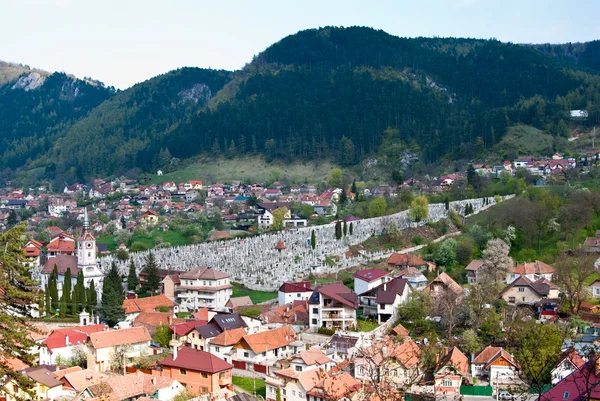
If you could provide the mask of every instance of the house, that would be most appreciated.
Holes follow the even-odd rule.
[[[64,364],[71,359],[78,350],[84,351],[88,337],[91,333],[103,331],[106,327],[102,324],[53,330],[52,332],[42,343],[39,354],[39,365],[56,365],[58,360]]]
[[[246,329],[248,326],[242,317],[236,314],[218,314],[213,316],[209,323],[203,321],[197,322],[190,322],[188,328],[184,325],[177,325],[177,327],[181,326],[181,330],[176,335],[176,339],[187,344],[191,348],[199,350],[209,350],[208,345],[211,339],[228,330],[234,330],[238,328],[242,328]]]
[[[63,395],[63,383],[55,378],[54,372],[57,370],[57,366],[47,365],[40,365],[42,366],[31,368],[26,368],[18,371],[31,380],[32,386],[29,390],[33,393],[33,397],[24,391],[15,380],[9,377],[3,378],[3,384],[0,388],[0,399],[7,401],[16,401],[24,399],[47,400],[52,400],[57,399]]]
[[[295,301],[292,303],[286,304],[262,313],[260,317],[262,321],[268,324],[277,323],[283,323],[292,325],[305,326],[309,326],[308,309],[308,305],[307,301]]]
[[[143,225],[148,226],[153,226],[157,224],[158,224],[159,218],[159,214],[152,210],[147,211],[141,215],[140,220]]]
[[[363,309],[363,316],[376,316],[379,324],[385,323],[391,319],[396,320],[398,307],[401,304],[407,301],[410,293],[412,291],[406,279],[398,277],[389,281],[385,281],[381,284],[365,292],[360,294],[360,303]]]
[[[63,390],[65,396],[75,397],[79,393],[83,392],[89,386],[105,381],[107,377],[105,374],[99,373],[89,369],[83,369],[76,367],[54,372],[54,374],[57,379],[63,383]]]
[[[509,284],[518,278],[523,276],[527,277],[530,281],[535,281],[543,278],[551,282],[556,270],[555,268],[545,263],[536,260],[535,262],[525,263],[519,265],[513,268],[508,274],[506,278],[506,283]]]
[[[462,294],[463,290],[461,286],[454,281],[446,272],[442,272],[430,283],[425,287],[424,291],[429,292],[432,298],[442,298],[450,296],[456,298],[457,302],[462,298]]]
[[[282,306],[291,303],[295,301],[307,301],[313,292],[310,286],[310,282],[289,282],[281,285],[278,291],[278,302],[279,306]]]
[[[290,368],[271,372],[265,379],[266,387],[266,401],[275,401],[278,399],[277,395],[280,394],[280,399],[284,399],[292,401],[299,401],[314,400],[315,398],[309,396],[308,392],[312,390],[315,386],[323,380],[327,373],[322,370],[309,370],[301,372],[297,372]],[[315,399],[319,400],[320,396]]]
[[[314,331],[322,327],[330,329],[336,329],[347,330],[352,327],[356,327],[356,314],[359,304],[357,295],[350,289],[339,283],[333,283],[316,287],[308,301],[309,307],[309,327]]]
[[[190,310],[195,311],[203,307],[212,308],[224,308],[232,293],[232,286],[230,282],[230,275],[219,271],[209,267],[199,267],[179,275],[180,284],[175,289],[176,299],[181,310]]]
[[[169,401],[184,390],[185,388],[180,382],[168,377],[162,377],[139,372],[134,373],[121,376],[114,376],[99,383],[89,385],[82,391],[79,400],[90,398],[96,399],[119,400],[152,399],[163,401]]]
[[[412,289],[420,291],[426,288],[428,281],[427,277],[418,269],[414,267],[410,267],[402,270],[398,272],[396,276],[406,279],[409,283]]]
[[[337,214],[337,206],[332,200],[326,199],[317,199],[313,205],[314,209],[314,213],[315,213],[321,216],[329,216]]]
[[[165,296],[171,300],[175,300],[175,290],[178,285],[180,285],[179,273],[172,273],[174,274],[169,274],[164,277],[161,281],[161,291]]]
[[[147,311],[142,311],[133,321],[133,327],[146,327],[150,335],[154,336],[155,333],[158,326],[169,326],[176,322],[184,322],[184,319],[174,318],[173,312]]]
[[[454,394],[459,394],[461,385],[468,380],[469,372],[469,362],[468,357],[463,354],[457,347],[451,347],[445,355],[441,357],[436,366],[434,376],[435,380],[434,389],[436,394],[442,393],[447,395]]]
[[[526,168],[528,163],[532,162],[536,159],[532,156],[519,156],[518,158],[513,161],[513,164],[514,168]]]
[[[184,271],[176,270],[170,268],[166,269],[158,269],[157,272],[162,285],[161,288],[161,292],[170,299],[174,299],[174,291],[175,287],[165,287],[163,280],[168,276],[174,276],[173,281],[175,282],[180,274],[184,273]],[[139,275],[139,288],[143,287],[147,280],[148,272],[142,271]]]
[[[233,312],[237,312],[240,308],[254,305],[252,301],[249,296],[241,296],[243,297],[238,297],[230,298],[225,305],[225,307],[229,308]]]
[[[205,334],[204,338],[200,333],[201,329],[205,326],[208,326],[208,320],[195,320],[190,322],[181,323],[170,326],[171,330],[173,330],[174,338],[176,340],[180,343],[192,348],[201,350],[208,349],[207,344],[207,338],[211,338],[220,334],[218,327],[212,323],[208,329],[214,331],[213,335],[207,336],[207,332],[203,331]]]
[[[326,371],[330,371],[335,366],[335,362],[326,355],[321,349],[315,348],[310,348],[312,349],[305,350],[293,356],[288,360],[289,362],[284,362],[284,364],[289,366],[294,372],[301,372],[310,370],[319,369]]]
[[[135,358],[152,354],[150,346],[151,337],[148,331],[145,327],[133,327],[133,328],[114,330],[92,333],[87,342],[87,367],[97,372],[104,372],[109,371],[112,367],[115,354],[122,354],[126,364],[131,362]]]
[[[232,379],[232,371],[233,365],[205,351],[192,349],[193,348],[175,346],[173,349],[173,355],[159,361],[157,370],[153,370],[153,376],[167,377],[176,380],[180,383],[193,395],[213,394],[223,390],[233,390]]]
[[[125,299],[123,302],[123,307],[125,311],[126,321],[134,321],[141,312],[153,312],[159,309],[167,308],[171,310],[171,316],[173,308],[176,304],[164,295],[159,295],[142,298]]]
[[[527,276],[522,276],[511,283],[500,292],[499,297],[503,299],[510,304],[517,305],[527,304],[528,305],[532,305],[546,298],[555,299],[559,297],[559,291],[558,287],[549,281],[543,278],[536,281],[531,281]]]
[[[409,253],[403,254],[394,253],[387,259],[386,263],[389,268],[405,269],[411,267],[421,269],[428,266],[428,263],[417,256]]]
[[[600,298],[600,278],[598,279],[596,279],[590,286],[590,291],[592,295],[592,297],[597,299]]]
[[[307,399],[318,400],[353,400],[361,388],[361,386],[359,382],[347,372],[342,373],[333,375],[328,374],[311,389],[307,393]]]
[[[233,358],[233,364],[236,368],[259,372],[268,374],[270,365],[271,367],[280,359],[288,357],[296,353],[299,346],[304,345],[298,341],[295,345],[295,331],[289,326],[283,326],[279,328],[243,336],[237,345],[235,344],[236,354]]]
[[[501,382],[504,379],[511,379],[517,377],[518,365],[514,357],[501,347],[496,347],[488,346],[478,354],[471,362],[471,374],[473,378],[487,378],[491,385]]]
[[[233,357],[238,353],[234,348],[247,333],[244,328],[237,328],[232,330],[227,330],[214,337],[209,340],[207,348],[211,354],[215,355],[229,363],[233,363]]]
[[[359,295],[364,293],[380,285],[386,281],[392,280],[389,276],[389,272],[385,270],[374,268],[369,268],[358,271],[353,274],[354,282],[354,288],[355,292]]]
[[[541,401],[547,401],[560,400],[569,401],[600,400],[600,365],[596,357],[587,362],[580,368],[576,370],[570,375],[566,377],[551,388],[542,396]]]
[[[373,383],[373,378],[377,377],[381,381],[385,381],[393,385],[403,386],[415,383],[422,376],[423,372],[420,365],[420,359],[421,351],[415,342],[411,339],[407,339],[402,342],[397,342],[387,336],[371,346],[358,351],[354,359],[355,369],[355,378],[367,384]]]
[[[32,239],[27,242],[23,249],[26,258],[26,262],[30,268],[36,268],[41,265],[42,257],[42,252],[43,244],[37,241]]]
[[[482,265],[483,265],[483,261],[481,260],[473,260],[466,266],[465,270],[467,271],[467,279],[469,284],[476,283],[477,281],[478,276],[478,272]]]
[[[598,230],[595,237],[587,237],[582,246],[582,249],[586,252],[596,253],[600,253],[600,230]]]
[[[53,258],[59,255],[75,255],[75,239],[71,236],[63,232],[52,238],[46,247],[47,249],[47,258]]]
[[[560,358],[555,365],[551,372],[552,385],[555,385],[577,370],[584,368],[585,362],[581,356],[577,352],[574,348],[570,348],[560,356]]]

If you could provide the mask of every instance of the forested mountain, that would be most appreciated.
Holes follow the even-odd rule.
[[[91,110],[113,95],[114,90],[105,88],[98,83],[76,79],[61,73],[52,74],[39,70],[33,70],[26,66],[0,62],[0,166],[14,168],[23,166],[28,159],[34,159],[49,150],[55,142],[73,122],[82,118]]]
[[[395,143],[395,151],[411,150],[427,164],[443,157],[471,158],[500,141],[509,125],[520,122],[554,133],[561,119],[567,119],[569,109],[588,109],[588,124],[600,122],[600,80],[596,66],[600,65],[596,41],[569,52],[546,46],[517,45],[491,40],[443,38],[400,38],[369,28],[326,28],[302,31],[285,38],[266,49],[240,71],[230,72],[186,68],[154,78],[111,97],[76,123],[58,130],[56,143],[39,161],[52,161],[60,174],[68,170],[82,178],[103,174],[121,173],[137,167],[147,170],[166,167],[175,158],[183,159],[203,153],[230,156],[252,152],[264,154],[268,160],[276,158],[286,160],[332,158],[344,165],[352,165],[373,155],[382,155],[381,143]]]

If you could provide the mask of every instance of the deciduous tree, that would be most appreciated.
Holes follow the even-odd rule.
[[[429,204],[427,198],[423,195],[415,197],[411,203],[409,210],[409,217],[412,221],[416,222],[420,222],[428,217],[429,208]]]

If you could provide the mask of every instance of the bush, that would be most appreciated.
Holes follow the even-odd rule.
[[[324,327],[320,327],[319,329],[318,327],[318,333],[321,334],[325,335],[332,336],[335,334],[335,330],[333,329],[328,328]]]
[[[135,242],[131,245],[130,250],[133,252],[137,252],[141,251],[149,249],[148,248],[146,245],[140,242]]]
[[[418,236],[414,236],[412,239],[412,243],[417,246],[422,244],[423,240],[422,237]]]

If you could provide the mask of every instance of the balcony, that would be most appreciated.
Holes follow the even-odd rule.
[[[356,318],[357,317],[353,314],[346,314],[339,312],[331,312],[327,313],[323,313],[321,319],[321,320],[325,321],[330,320],[352,320]]]
[[[228,386],[232,384],[232,379],[231,377],[228,377],[224,378],[219,378],[218,382],[219,386],[224,387],[224,386]]]

